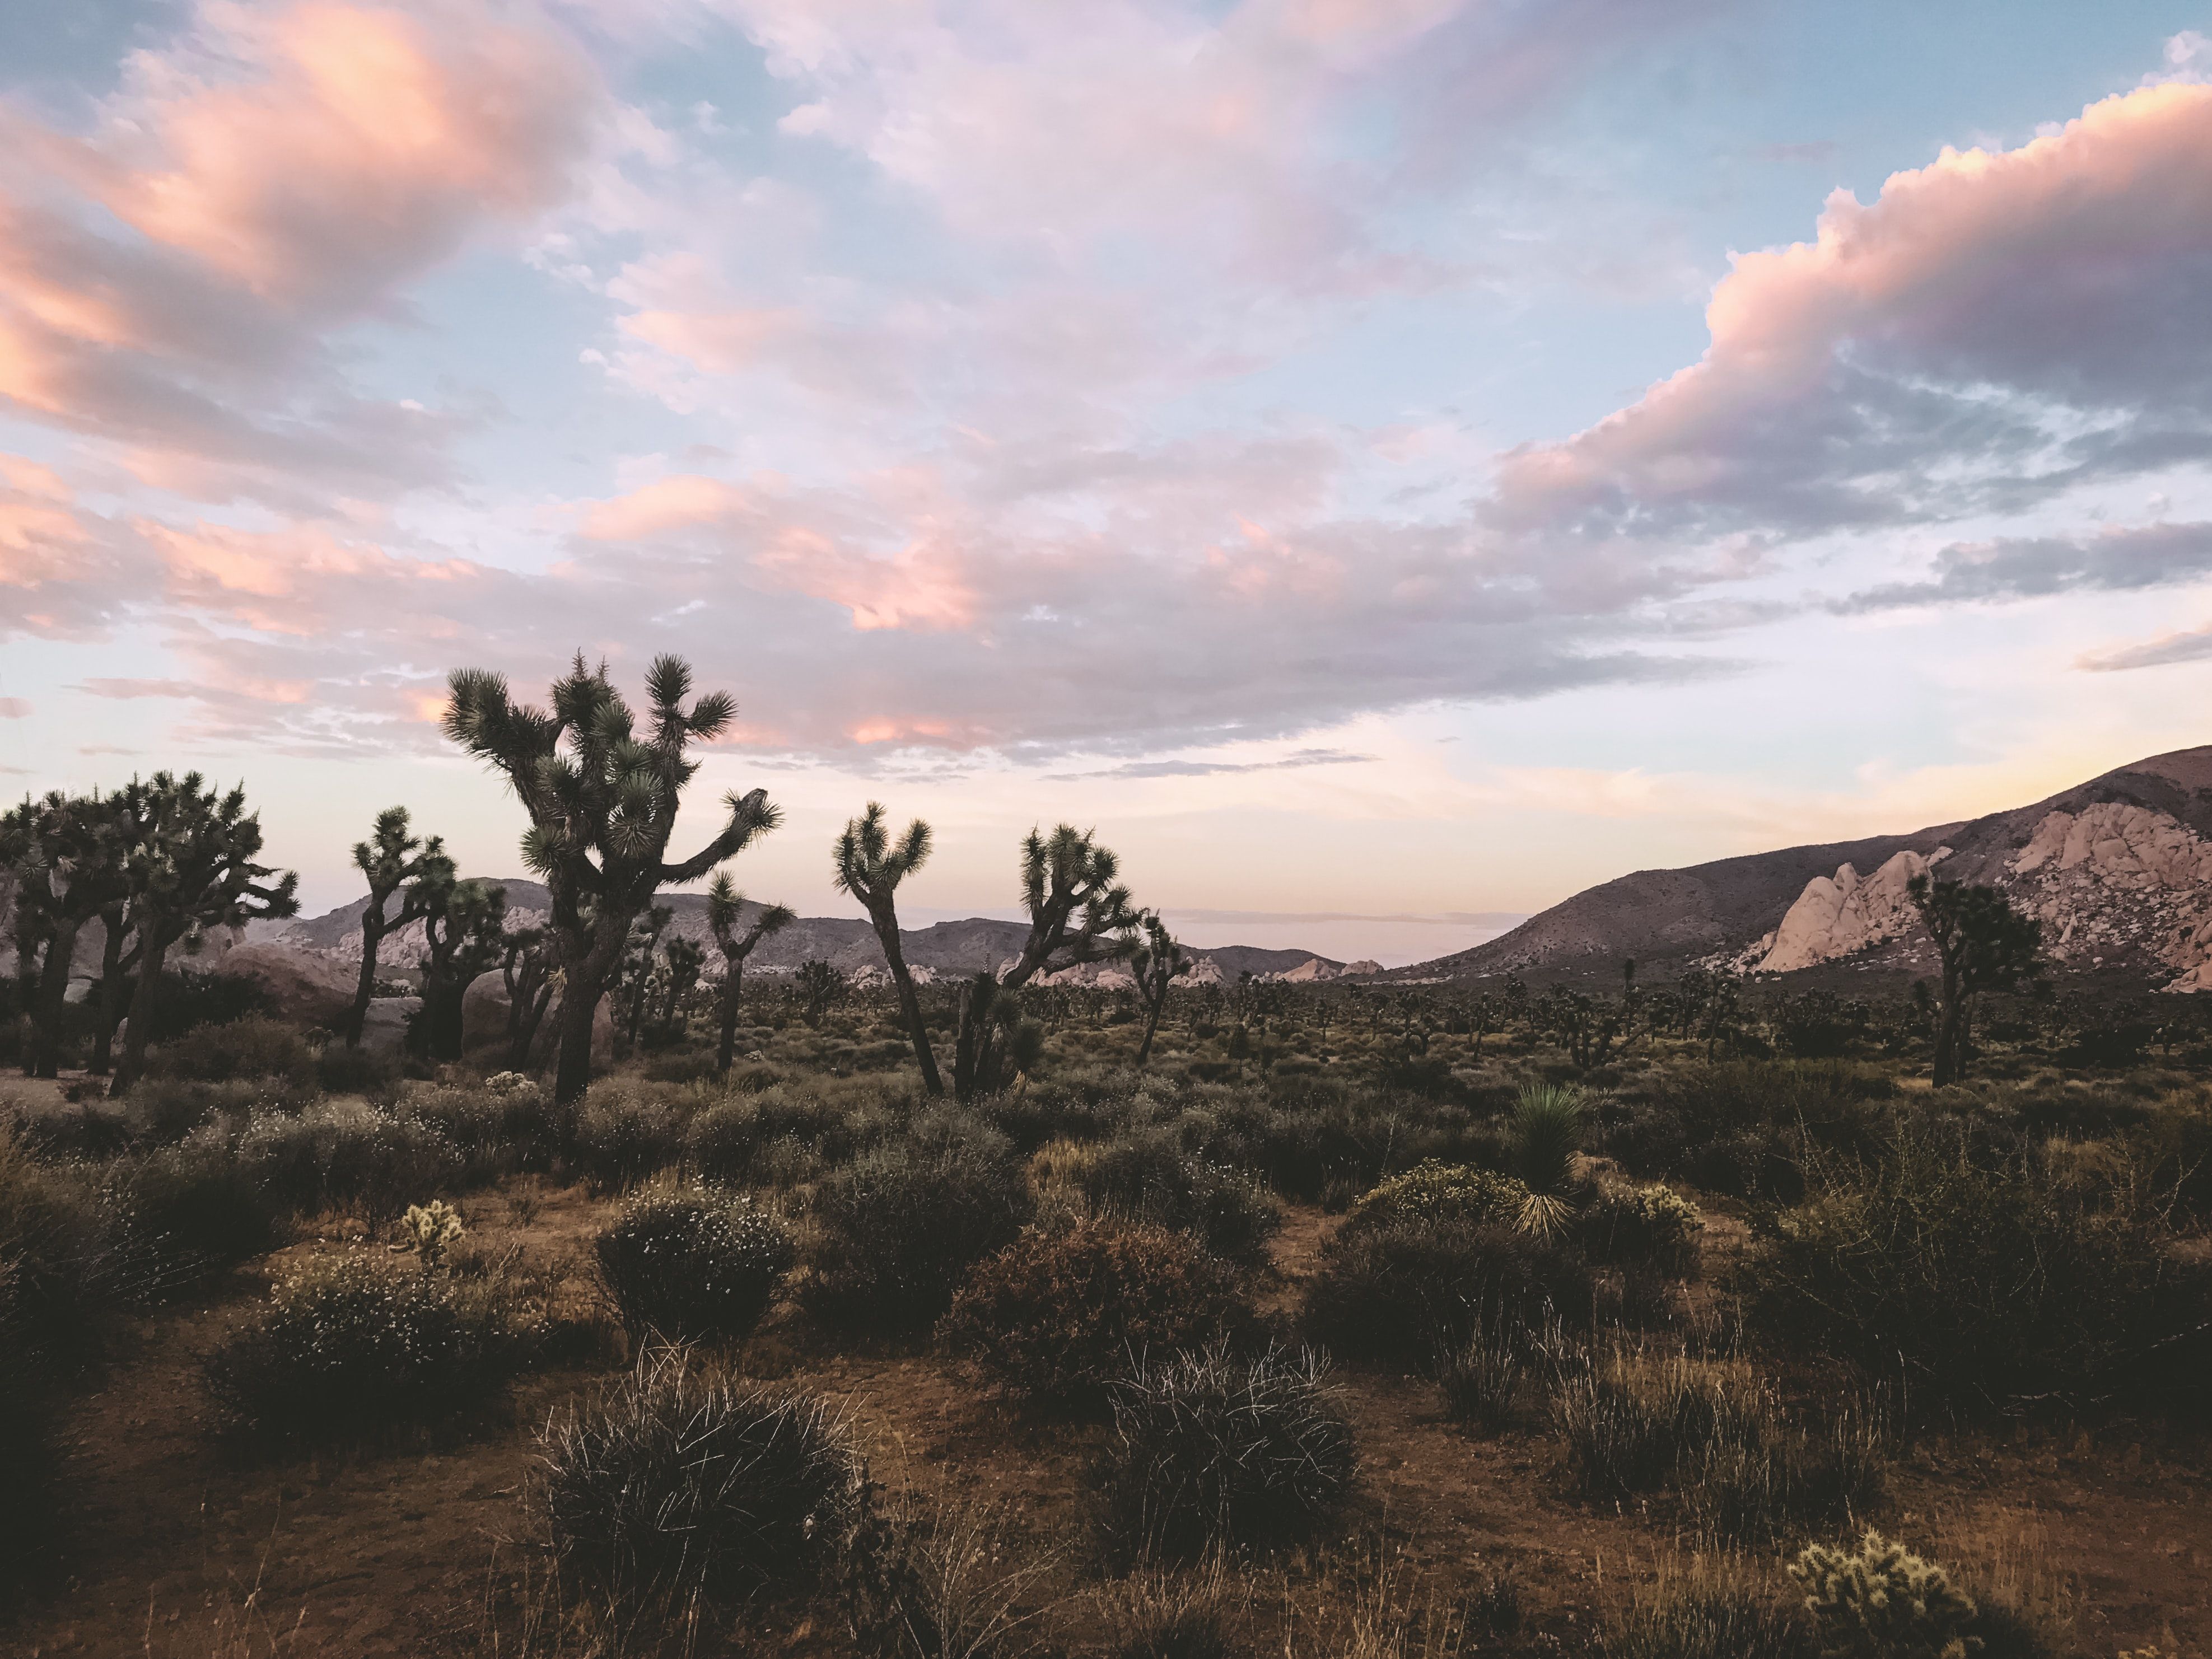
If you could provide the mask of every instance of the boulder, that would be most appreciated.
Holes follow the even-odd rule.
[[[301,1027],[336,1030],[351,1006],[357,983],[357,969],[316,953],[272,940],[241,945],[223,952],[211,970],[251,980],[269,1000],[274,1017]]]
[[[477,977],[465,991],[462,1009],[464,1057],[472,1060],[501,1059],[507,1037],[509,1000],[502,975],[494,970]],[[603,998],[593,1018],[592,1062],[596,1067],[612,1064],[614,1027],[610,1004]],[[550,1063],[555,1050],[561,1004],[557,994],[541,1020],[531,1058],[533,1066]]]

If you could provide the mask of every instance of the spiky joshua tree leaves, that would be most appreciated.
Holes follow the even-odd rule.
[[[932,830],[925,820],[915,819],[896,847],[890,845],[882,804],[870,801],[861,817],[849,820],[833,848],[833,877],[838,888],[861,902],[882,945],[927,1090],[932,1096],[943,1093],[943,1085],[909,970],[903,957],[896,912],[895,892],[905,877],[925,863],[931,851]]]
[[[84,924],[97,918],[108,921],[111,947],[117,944],[113,915],[129,897],[132,822],[117,796],[73,796],[55,791],[35,801],[27,799],[0,822],[0,854],[14,872],[21,972],[30,1002],[33,1024],[29,1069],[39,1078],[58,1075],[67,987],[78,936]],[[26,945],[33,948],[44,945],[43,968],[33,982]]]
[[[507,898],[505,887],[481,880],[455,880],[449,863],[416,884],[424,926],[424,951],[419,960],[422,989],[421,1006],[409,1034],[409,1048],[420,1058],[449,1062],[463,1057],[463,1006],[468,988],[478,975],[500,965],[504,956]]]
[[[131,915],[141,940],[141,961],[124,1048],[110,1092],[123,1092],[140,1075],[167,953],[181,940],[195,945],[204,929],[240,927],[252,919],[288,917],[298,914],[296,872],[279,872],[254,862],[264,844],[258,815],[246,812],[242,786],[219,796],[197,772],[177,778],[164,771],[128,786],[112,799],[130,822]]]
[[[579,652],[569,672],[552,685],[550,713],[514,702],[502,675],[467,668],[452,674],[444,725],[449,738],[503,775],[532,819],[521,846],[526,866],[544,881],[551,897],[549,926],[563,977],[555,1093],[562,1105],[580,1099],[589,1080],[592,1024],[636,918],[662,886],[696,881],[780,820],[763,790],[726,796],[726,820],[707,845],[686,859],[670,860],[667,850],[683,794],[698,769],[690,745],[720,735],[736,714],[736,703],[724,692],[704,695],[686,708],[693,678],[689,665],[672,654],[655,658],[646,676],[648,708],[643,732],[602,665],[592,669]]]
[[[725,973],[718,997],[719,1030],[716,1075],[726,1076],[732,1065],[744,963],[753,950],[763,940],[797,921],[795,912],[781,904],[760,907],[749,927],[739,932],[746,901],[726,872],[718,872],[707,894],[707,916],[711,933],[725,960]]]
[[[426,917],[423,901],[435,890],[439,876],[449,885],[455,872],[439,836],[423,839],[410,833],[410,815],[405,805],[394,805],[377,814],[369,837],[352,848],[353,862],[368,880],[369,896],[362,916],[362,956],[354,1003],[347,1015],[343,1036],[348,1048],[360,1045],[373,993],[381,942],[388,935]],[[386,916],[386,903],[404,887],[407,889],[398,913]]]
[[[1973,1007],[1984,990],[2009,990],[2037,973],[2041,938],[2041,922],[2019,913],[1997,888],[1934,878],[1924,872],[1910,878],[1906,891],[1936,948],[1941,963],[1942,986],[1932,1079],[1939,1088],[1963,1078],[1971,1054]]]

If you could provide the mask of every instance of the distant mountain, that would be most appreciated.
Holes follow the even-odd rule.
[[[1905,834],[1783,849],[1677,869],[1634,872],[1579,893],[1492,941],[1386,975],[1400,981],[1474,979],[1514,973],[1536,981],[1617,981],[1625,958],[1660,977],[1699,962],[1760,972],[1927,971],[1933,958],[1904,896],[1906,879],[1932,865],[1945,878],[1997,885],[2044,922],[2048,956],[2061,971],[2130,975],[2159,988],[2191,991],[2212,986],[2212,745],[2144,758],[2027,806]]]
[[[748,962],[748,971],[788,972],[811,958],[826,961],[851,975],[885,972],[882,948],[870,924],[863,920],[805,917],[762,942]],[[902,950],[910,965],[938,978],[963,975],[1012,961],[1027,937],[1025,923],[973,917],[901,933]],[[1194,981],[1234,983],[1246,971],[1258,977],[1312,980],[1341,977],[1348,965],[1311,951],[1231,946],[1188,951],[1194,964]],[[368,902],[366,896],[322,915],[281,926],[260,936],[358,963],[360,954],[360,917]],[[659,900],[674,911],[669,932],[705,944],[711,939],[702,894],[668,893]],[[541,884],[523,878],[498,878],[507,891],[510,915],[524,921],[541,921],[550,909],[550,895]],[[389,937],[379,957],[398,971],[420,952],[420,927],[415,927]],[[763,907],[749,901],[739,926],[748,925]],[[1099,968],[1073,970],[1079,980],[1096,980]],[[1373,963],[1352,963],[1348,971],[1379,971]],[[709,945],[709,963],[720,961]]]

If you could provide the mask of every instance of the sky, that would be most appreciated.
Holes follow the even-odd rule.
[[[705,761],[678,842],[705,838],[723,790],[767,787],[786,820],[732,867],[750,894],[835,915],[829,843],[867,799],[935,825],[938,852],[901,894],[908,923],[1013,910],[1017,841],[1033,823],[1091,826],[1185,937],[1415,962],[1626,871],[1919,827],[2025,803],[2131,759],[2212,738],[2212,15],[2189,5],[1537,0],[25,0],[0,8],[0,788],[89,787],[164,767],[242,781],[312,911],[354,896],[347,848],[394,801],[481,873],[514,872],[520,809],[439,731],[446,673],[488,666],[535,696],[579,649],[635,691],[654,653],[677,651],[741,711]]]

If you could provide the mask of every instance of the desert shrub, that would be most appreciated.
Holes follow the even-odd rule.
[[[134,1135],[135,1118],[125,1103],[96,1095],[76,1101],[41,1096],[0,1099],[0,1126],[9,1124],[25,1148],[48,1161],[95,1160],[113,1157],[129,1145]]]
[[[770,1182],[787,1185],[794,1173],[849,1160],[862,1146],[879,1138],[889,1126],[880,1107],[831,1100],[771,1086],[755,1093],[726,1096],[695,1116],[686,1135],[686,1154],[702,1178],[731,1184]]]
[[[1805,1604],[1822,1652],[1834,1659],[1943,1659],[1966,1653],[1978,1611],[1974,1601],[1954,1586],[1943,1569],[1869,1528],[1856,1550],[1814,1544],[1807,1547],[1790,1566],[1790,1573],[1805,1590]]]
[[[198,1029],[234,1024],[269,1013],[271,1005],[269,994],[258,981],[241,975],[191,972],[169,968],[161,975],[154,1021],[147,1034],[150,1043],[158,1048]]]
[[[1003,1385],[1041,1399],[1082,1405],[1103,1401],[1108,1383],[1158,1353],[1201,1346],[1243,1328],[1251,1317],[1231,1273],[1187,1236],[1162,1228],[1084,1220],[1061,1231],[1033,1230],[976,1266],[939,1328],[944,1338]]]
[[[211,1123],[259,1115],[295,1115],[316,1103],[318,1097],[313,1087],[299,1088],[280,1079],[236,1078],[221,1083],[173,1078],[143,1078],[131,1088],[125,1103],[133,1125],[132,1143],[142,1146],[171,1144]]]
[[[1516,1178],[1474,1166],[1449,1164],[1431,1160],[1376,1186],[1355,1201],[1340,1231],[1345,1233],[1375,1232],[1398,1225],[1485,1227],[1516,1225],[1528,1194],[1526,1186]]]
[[[1126,1550],[1188,1560],[1208,1551],[1301,1539],[1334,1512],[1349,1489],[1357,1462],[1353,1435],[1328,1382],[1327,1361],[1310,1350],[1267,1352],[1244,1360],[1219,1346],[1148,1361],[1113,1391],[1114,1431],[1102,1471],[1110,1532]]]
[[[310,1213],[326,1209],[351,1210],[375,1225],[398,1216],[409,1205],[441,1189],[459,1170],[462,1158],[451,1141],[428,1125],[403,1119],[381,1109],[356,1103],[337,1102],[319,1104],[295,1117],[258,1115],[238,1139],[238,1157],[261,1191],[282,1212]]]
[[[229,1331],[209,1356],[204,1367],[210,1392],[237,1427],[270,1437],[330,1442],[409,1425],[441,1425],[484,1408],[495,1399],[527,1351],[497,1292],[362,1253],[313,1260],[272,1286],[266,1304]]]
[[[1089,1149],[1087,1155],[1071,1163],[1070,1174],[1094,1209],[1114,1218],[1188,1231],[1198,1237],[1215,1256],[1253,1267],[1266,1261],[1268,1242],[1281,1225],[1280,1212],[1273,1197],[1242,1172],[1185,1152],[1170,1136],[1157,1133],[1118,1140]]]
[[[556,1548],[567,1568],[618,1598],[716,1596],[801,1580],[836,1559],[860,1498],[860,1469],[842,1425],[823,1402],[802,1394],[695,1379],[680,1352],[659,1350],[641,1357],[635,1374],[592,1408],[558,1419],[542,1437],[541,1502]]]
[[[1098,1594],[1097,1620],[1104,1638],[1103,1651],[1108,1659],[1231,1659],[1237,1650],[1231,1634],[1236,1600],[1225,1565],[1217,1557],[1192,1570],[1179,1571],[1148,1565],[1103,1589]]]
[[[473,1170],[486,1177],[547,1166],[556,1146],[554,1118],[546,1093],[537,1082],[519,1073],[501,1072],[475,1085],[434,1085],[411,1088],[392,1109],[400,1118],[428,1127],[460,1149]]]
[[[672,1167],[682,1154],[686,1116],[665,1092],[617,1080],[596,1084],[586,1095],[576,1117],[573,1152],[578,1168],[596,1193],[617,1192],[637,1185]]]
[[[1474,1425],[1493,1434],[1506,1425],[1533,1357],[1531,1334],[1516,1321],[1480,1319],[1461,1340],[1443,1349],[1434,1361],[1434,1375],[1447,1414],[1456,1422]]]
[[[134,1228],[173,1279],[190,1280],[223,1270],[276,1248],[283,1241],[276,1210],[220,1129],[210,1128],[117,1166],[112,1179]]]
[[[1639,1588],[1628,1607],[1605,1634],[1602,1649],[1608,1659],[1805,1659],[1808,1645],[1802,1626],[1753,1572],[1740,1564],[1723,1559],[1668,1567],[1651,1583]]]
[[[918,1117],[904,1136],[868,1151],[823,1182],[815,1199],[820,1228],[807,1294],[816,1307],[833,1317],[890,1330],[926,1329],[946,1311],[961,1281],[977,1260],[1012,1242],[1029,1219],[1034,1205],[1024,1174],[1005,1136],[968,1114],[940,1110]]]
[[[1678,1279],[1695,1277],[1698,1265],[1698,1235],[1705,1224],[1697,1206],[1662,1184],[1605,1190],[1583,1211],[1577,1223],[1577,1233],[1586,1255],[1593,1261],[1630,1268],[1649,1268]]]
[[[1580,1323],[1589,1318],[1591,1295],[1589,1273],[1571,1251],[1559,1243],[1502,1226],[1432,1225],[1405,1222],[1348,1231],[1330,1241],[1306,1292],[1303,1316],[1312,1333],[1342,1354],[1420,1364],[1468,1339],[1487,1309],[1492,1316],[1533,1328],[1552,1315]]]
[[[317,1083],[326,1094],[358,1095],[374,1099],[389,1096],[399,1080],[402,1068],[399,1056],[392,1052],[333,1042],[326,1044],[316,1059],[314,1075]]]
[[[732,1340],[749,1335],[767,1310],[794,1261],[792,1235],[779,1218],[745,1201],[726,1202],[695,1191],[655,1192],[636,1197],[593,1242],[600,1279],[617,1316],[635,1341],[653,1334],[668,1340]]]
[[[911,1486],[893,1496],[870,1483],[864,1492],[833,1591],[861,1653],[882,1659],[932,1659],[949,1656],[1006,1659],[1039,1650],[1024,1638],[1037,1611],[1028,1594],[1050,1561],[1026,1540],[1018,1508],[942,1490],[927,1493]]]
[[[1654,1354],[1624,1345],[1610,1345],[1560,1370],[1552,1407],[1581,1488],[1592,1497],[1610,1498],[1673,1486],[1680,1491],[1685,1513],[1700,1532],[1717,1540],[1760,1543],[1864,1513],[1881,1492],[1883,1466],[1869,1413],[1852,1407],[1827,1413],[1819,1431],[1809,1431],[1788,1419],[1769,1389],[1742,1360]]]
[[[1880,1160],[1827,1170],[1814,1198],[1781,1214],[1745,1273],[1753,1317],[1765,1332],[1792,1348],[1835,1353],[1881,1376],[1899,1373],[1913,1398],[1978,1410],[2030,1401],[2082,1406],[2187,1376],[2202,1358],[2185,1337],[2207,1318],[2202,1276],[2184,1268],[2168,1250],[2165,1218],[2142,1187],[2108,1181],[2038,1149],[1979,1161],[1929,1133],[1905,1130]]]
[[[276,1078],[296,1088],[312,1089],[317,1083],[317,1053],[297,1030],[276,1019],[251,1015],[223,1024],[200,1026],[162,1043],[150,1057],[148,1069],[163,1075],[195,1081],[221,1082],[240,1078]]]
[[[1632,1172],[1646,1178],[1674,1176],[1707,1191],[1795,1202],[1803,1193],[1802,1164],[1808,1151],[1855,1154],[1874,1146],[1882,1117],[1873,1103],[1887,1080],[1839,1061],[1741,1060],[1678,1067],[1656,1073],[1647,1091],[1607,1133],[1606,1147]]]

